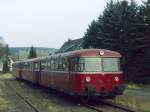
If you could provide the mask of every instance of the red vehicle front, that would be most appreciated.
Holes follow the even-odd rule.
[[[121,71],[120,66],[120,59],[121,55],[119,53],[106,50],[95,50],[95,51],[87,53],[88,52],[82,52],[82,54],[78,53],[78,55],[74,57],[73,56],[71,61],[73,66],[71,66],[71,73],[75,83],[76,93],[80,96],[88,96],[86,95],[92,96],[113,97],[117,95],[121,95],[123,92],[125,87],[124,86],[123,72]]]

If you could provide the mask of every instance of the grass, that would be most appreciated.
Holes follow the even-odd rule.
[[[2,71],[3,65],[2,60],[0,60],[0,71]]]
[[[14,92],[13,90],[8,87],[5,83],[5,80],[9,78],[8,74],[5,74],[5,75],[1,73],[0,74],[0,112],[34,112],[26,103],[21,100],[20,99]]]
[[[136,110],[138,110],[142,112],[150,112],[150,90],[149,86],[150,87],[149,85],[137,84],[129,84],[127,89],[125,90],[124,95],[120,96],[116,98],[115,102],[119,103],[123,105],[126,105]]]
[[[142,84],[138,83],[140,84],[129,83],[127,87],[129,89],[133,89],[146,91],[150,92],[150,85],[146,85]]]

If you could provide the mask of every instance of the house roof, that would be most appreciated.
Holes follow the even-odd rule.
[[[80,39],[70,40],[69,40],[63,44],[61,48],[60,48],[58,52],[60,53],[64,52],[77,50],[82,49],[83,38],[78,38]]]

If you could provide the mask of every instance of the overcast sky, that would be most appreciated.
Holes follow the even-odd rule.
[[[107,0],[0,0],[0,34],[11,47],[30,46],[32,45],[38,47],[43,47],[58,48],[69,38],[75,39],[77,38],[81,38],[86,30],[88,26],[88,24],[90,24],[93,19],[96,19],[103,10]]]

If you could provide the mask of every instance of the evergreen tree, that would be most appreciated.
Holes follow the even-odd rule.
[[[149,67],[150,65],[150,36],[149,38],[150,32],[150,0],[149,0],[141,6],[139,12],[137,16],[137,22],[135,26],[135,28],[133,28],[128,36],[129,38],[130,36],[130,46],[131,46],[130,50],[132,50],[132,57],[129,58],[132,59],[132,63],[130,63],[131,69],[130,71],[132,71],[134,75],[131,79],[137,82],[141,82],[146,83],[150,82],[150,78],[148,78],[148,75],[150,71]]]
[[[5,52],[5,43],[3,38],[1,36],[0,39],[0,59],[4,56]]]
[[[95,48],[103,48],[107,49],[116,50],[122,53],[124,53],[125,47],[121,47],[123,46],[126,46],[127,48],[126,44],[127,44],[125,40],[126,40],[127,36],[125,36],[130,27],[132,27],[135,23],[136,18],[137,6],[135,2],[133,1],[131,1],[130,5],[126,0],[119,2],[113,2],[113,0],[110,0],[110,1],[107,5],[102,15],[99,16],[98,21],[93,21],[87,30],[84,36],[84,48],[88,48],[88,46],[91,46]]]
[[[10,61],[9,54],[10,56],[9,48],[8,44],[7,44],[4,50],[5,55],[3,59],[4,59],[3,64],[3,71],[6,72],[10,71]]]
[[[8,43],[5,48],[5,55],[8,57],[10,54]]]
[[[33,46],[32,46],[29,53],[28,57],[29,59],[34,58],[38,57],[37,56],[36,50],[35,50]]]
[[[95,41],[97,41],[98,31],[98,22],[96,21],[92,21],[91,25],[89,25],[89,28],[88,28],[86,33],[85,34],[83,38],[84,38],[83,48],[84,47],[85,48],[96,47],[97,46],[97,42]]]
[[[7,57],[3,62],[3,70],[4,72],[8,72],[10,68],[9,67],[9,61]]]

